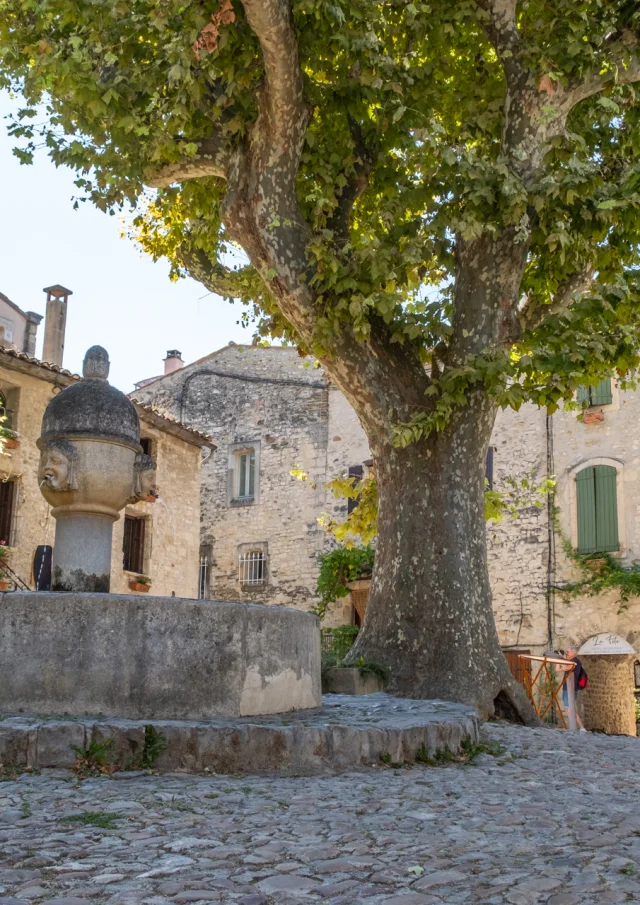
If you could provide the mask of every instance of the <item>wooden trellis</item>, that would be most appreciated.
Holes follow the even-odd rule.
[[[523,671],[524,686],[538,716],[542,720],[550,714],[556,714],[560,725],[564,728],[576,729],[575,720],[575,702],[573,682],[573,674],[576,664],[564,658],[558,658],[525,654],[519,654],[520,659],[536,662],[540,664],[537,670]],[[569,705],[569,722],[575,724],[568,727],[564,708],[559,697],[565,684],[567,688]],[[562,670],[557,670],[556,666],[562,666]]]

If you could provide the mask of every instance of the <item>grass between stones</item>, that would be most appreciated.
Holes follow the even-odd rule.
[[[438,749],[431,756],[424,746],[418,749],[415,756],[416,763],[428,766],[445,766],[451,764],[473,764],[475,757],[481,754],[487,754],[494,757],[498,757],[504,753],[504,749],[496,741],[486,744],[482,742],[473,742],[470,737],[466,737],[461,743],[460,752],[453,752],[446,746],[442,749]],[[393,761],[389,753],[383,753],[380,759],[383,765],[396,769],[411,766],[411,764]]]
[[[123,815],[117,813],[95,812],[84,812],[80,814],[68,816],[59,819],[61,823],[79,823],[86,826],[90,826],[103,829],[114,829],[117,821],[124,819]]]

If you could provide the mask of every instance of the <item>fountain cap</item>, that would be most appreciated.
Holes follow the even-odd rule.
[[[70,439],[81,437],[108,440],[123,443],[140,451],[140,438],[139,419],[135,407],[125,394],[108,384],[109,360],[107,351],[100,346],[93,346],[86,353],[83,366],[84,379],[68,387],[51,399],[44,413],[39,447],[53,439]]]
[[[83,363],[83,377],[88,380],[107,380],[110,368],[110,363],[108,353],[106,349],[99,345],[94,345],[87,350]]]

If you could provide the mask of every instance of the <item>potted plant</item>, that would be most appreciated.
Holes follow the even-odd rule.
[[[157,498],[159,494],[156,490],[151,490],[148,494],[146,498],[146,501],[150,503],[155,503]]]
[[[20,445],[16,432],[4,426],[0,425],[0,441],[5,449],[17,449]]]
[[[150,589],[152,579],[149,577],[144,575],[140,575],[135,578],[130,580],[129,586],[132,591],[147,593]]]

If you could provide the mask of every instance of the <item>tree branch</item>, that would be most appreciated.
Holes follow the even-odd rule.
[[[244,294],[239,286],[239,281],[255,272],[252,265],[247,265],[235,271],[218,263],[213,264],[205,252],[200,250],[192,251],[181,249],[179,255],[182,262],[193,278],[201,283],[213,293],[229,298],[240,298]]]
[[[611,61],[613,68],[604,74],[598,74],[580,83],[575,83],[564,92],[566,97],[565,104],[568,104],[570,109],[583,100],[598,93],[614,81],[620,84],[630,84],[640,81],[640,42],[629,31],[622,34],[622,42],[632,53],[631,57],[619,53],[614,56]]]
[[[349,238],[349,228],[351,213],[355,202],[366,189],[369,183],[369,178],[375,159],[375,153],[364,141],[360,124],[348,114],[349,126],[356,154],[358,158],[354,166],[354,172],[351,178],[340,194],[337,206],[327,224],[328,228],[333,231],[338,241],[346,242]]]
[[[640,41],[630,31],[618,32],[612,39],[607,60],[607,71],[591,75],[580,81],[574,80],[565,87],[545,75],[537,84],[531,85],[528,71],[522,59],[517,60],[517,65],[510,59],[511,69],[504,68],[507,75],[507,94],[505,100],[505,118],[502,141],[503,152],[512,159],[515,170],[523,177],[527,177],[540,165],[548,143],[554,137],[564,134],[568,116],[577,104],[603,90],[612,83],[629,84],[640,81]]]
[[[515,74],[514,67],[516,63],[515,58],[520,42],[516,18],[516,10],[517,0],[477,0],[478,7],[484,12],[484,16],[479,18],[486,35],[496,51],[503,67],[508,74]]]
[[[588,265],[581,270],[575,272],[560,284],[555,295],[550,303],[545,305],[539,305],[534,298],[528,298],[518,313],[523,331],[536,329],[540,326],[549,318],[555,315],[561,314],[568,310],[579,295],[586,293],[593,283],[594,269],[592,265]]]
[[[243,0],[247,21],[257,37],[262,50],[265,74],[265,86],[260,99],[260,116],[267,119],[260,130],[263,134],[267,126],[272,150],[276,150],[280,166],[286,161],[288,166],[286,175],[296,177],[302,145],[311,110],[304,100],[303,79],[299,61],[297,37],[293,28],[290,0]]]
[[[231,154],[222,144],[222,133],[215,135],[197,142],[198,148],[195,156],[182,158],[174,163],[166,163],[154,170],[150,169],[145,176],[145,183],[152,188],[160,188],[189,179],[213,176],[225,178]]]

